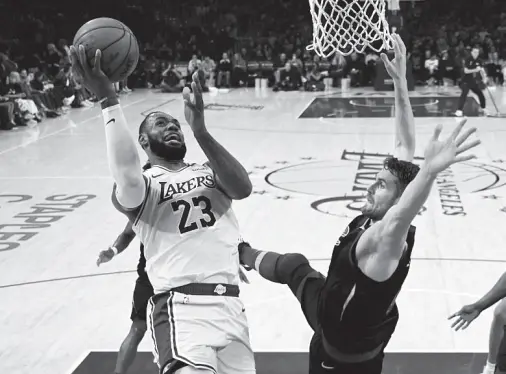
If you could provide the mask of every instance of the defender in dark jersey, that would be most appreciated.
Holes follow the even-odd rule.
[[[144,247],[142,243],[140,246],[140,255],[137,267],[138,278],[137,278],[133,294],[131,316],[132,324],[129,332],[122,344],[119,351],[116,364],[115,374],[121,374],[126,373],[133,362],[137,352],[138,347],[144,336],[147,330],[146,319],[146,313],[148,301],[154,294],[153,288],[149,280],[145,270],[146,262],[144,255]],[[124,251],[130,244],[136,235],[132,229],[132,223],[129,221],[122,232],[117,238],[113,245],[109,249],[100,252],[97,261],[97,266],[103,263],[108,262],[116,255]],[[151,167],[148,162],[143,168],[145,171]]]
[[[367,190],[366,200],[361,214],[349,224],[335,245],[327,277],[314,270],[303,255],[291,253],[281,254],[256,250],[244,242],[239,249],[241,263],[245,266],[257,270],[261,276],[271,281],[288,285],[301,304],[302,310],[314,333],[310,346],[310,374],[381,374],[384,352],[399,319],[395,301],[408,273],[411,255],[414,243],[415,229],[411,224],[426,200],[437,174],[455,163],[475,157],[458,155],[478,145],[479,141],[464,143],[476,129],[470,129],[460,135],[466,120],[461,121],[448,139],[442,142],[438,140],[442,127],[438,126],[425,152],[425,162],[421,168],[411,163],[415,149],[414,120],[409,100],[406,79],[406,49],[399,36],[395,35],[395,58],[391,62],[382,54],[382,59],[395,83],[396,129],[396,158],[392,157],[385,160],[384,167],[376,176],[376,180]]]

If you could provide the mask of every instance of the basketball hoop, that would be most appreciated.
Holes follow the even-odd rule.
[[[393,49],[393,42],[386,17],[386,0],[309,0],[313,26],[313,43],[306,48],[312,50],[321,57],[328,57],[337,51],[346,56],[354,52],[361,53],[368,47],[377,52],[387,49]]]

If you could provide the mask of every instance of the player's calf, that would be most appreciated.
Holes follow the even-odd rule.
[[[145,320],[136,320],[132,322],[132,323],[130,331],[130,335],[132,336],[135,341],[142,341],[143,338],[147,330],[147,324]]]
[[[496,363],[499,361],[505,361],[506,356],[505,345],[503,342],[504,333],[504,329],[506,325],[506,300],[501,300],[494,309],[493,320],[490,327],[489,344],[489,350],[486,364],[481,374],[492,374],[496,373]],[[504,363],[501,367],[505,367]],[[498,369],[499,371],[499,365],[497,365]]]
[[[147,330],[146,320],[133,320],[130,330],[127,336],[123,342],[120,348],[117,359],[115,371],[115,374],[122,374],[126,372],[133,362],[137,352],[138,347],[144,336]]]
[[[500,374],[506,374],[506,340],[503,334],[503,337],[499,346],[499,348],[496,361],[495,373]]]
[[[311,273],[315,272],[311,267],[306,257],[301,254],[296,253],[282,254],[257,250],[253,248],[246,241],[239,244],[239,251],[240,261],[248,270],[253,268],[264,278],[272,282],[289,285],[295,294],[297,288],[301,281]]]

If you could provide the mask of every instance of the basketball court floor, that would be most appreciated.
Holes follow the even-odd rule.
[[[117,350],[127,333],[138,253],[138,241],[112,261],[97,268],[95,261],[100,250],[108,248],[127,222],[110,204],[112,182],[107,163],[103,124],[98,107],[71,111],[66,117],[45,121],[38,127],[0,133],[0,374],[71,374],[112,373]],[[393,148],[394,122],[392,116],[393,92],[375,92],[371,90],[333,91],[319,93],[281,92],[241,89],[205,94],[208,129],[249,170],[255,191],[248,199],[234,203],[244,238],[260,249],[304,253],[318,270],[326,272],[334,243],[360,206],[363,192]],[[388,351],[384,374],[478,373],[485,361],[492,309],[488,310],[465,332],[452,332],[447,317],[465,304],[474,301],[490,288],[506,269],[506,119],[478,117],[476,100],[469,97],[465,111],[483,143],[477,150],[478,159],[451,168],[439,177],[425,208],[415,222],[418,228],[411,272],[398,299],[401,317]],[[241,288],[250,323],[252,345],[257,354],[258,374],[307,373],[306,354],[311,332],[290,290],[250,274],[251,284]],[[442,123],[447,134],[457,122],[449,115],[456,110],[458,91],[453,88],[424,88],[412,93],[416,124],[418,162],[435,125]],[[122,104],[134,136],[144,114],[154,110],[168,111],[184,122],[181,96],[145,90],[122,97]],[[150,352],[150,340],[145,338],[131,373],[157,373]],[[200,163],[205,160],[188,126],[184,127],[189,151],[187,159]],[[506,110],[506,96],[501,87],[491,91],[500,109]],[[489,99],[488,109],[495,110]]]

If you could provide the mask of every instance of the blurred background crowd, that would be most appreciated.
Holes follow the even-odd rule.
[[[117,85],[118,94],[126,94],[137,88],[151,88],[166,92],[180,92],[190,75],[199,68],[204,72],[206,87],[237,87],[254,85],[257,78],[265,78],[273,90],[324,90],[324,78],[337,88],[344,77],[355,87],[373,85],[379,56],[371,51],[344,57],[338,53],[324,60],[306,50],[313,34],[308,1],[274,0],[238,1],[230,0],[89,0],[85,2],[12,0],[0,0],[0,129],[11,129],[17,126],[34,126],[44,118],[60,116],[73,107],[93,106],[94,98],[72,78],[68,53],[73,36],[82,24],[93,18],[107,16],[121,20],[132,29],[141,46],[141,57],[135,72],[128,80]],[[485,62],[490,84],[503,85],[506,72],[506,0],[439,0],[411,1],[400,1],[400,10],[389,14],[391,23],[403,37],[408,50],[408,58],[416,85],[458,85],[462,74],[462,63],[473,46],[479,46],[481,57]]]

